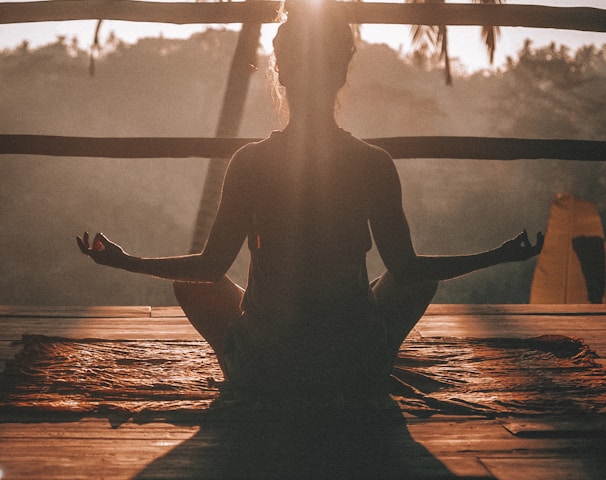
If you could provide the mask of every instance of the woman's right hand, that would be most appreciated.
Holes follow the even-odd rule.
[[[76,237],[77,243],[82,253],[93,259],[96,263],[116,268],[123,268],[126,260],[128,256],[120,246],[112,242],[102,233],[97,233],[94,238],[92,244],[90,242],[89,233],[85,231],[82,237]]]
[[[498,249],[502,261],[506,262],[526,260],[539,254],[542,249],[544,241],[544,236],[540,231],[537,236],[535,245],[532,245],[528,237],[527,231],[523,230],[519,235],[512,239],[507,241]]]

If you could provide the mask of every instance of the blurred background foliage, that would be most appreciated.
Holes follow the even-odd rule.
[[[15,156],[0,156],[0,303],[35,305],[175,305],[170,282],[97,267],[79,253],[74,238],[84,230],[105,232],[132,253],[147,256],[188,253],[207,163],[206,159],[105,159]],[[449,59],[454,85],[446,87],[440,57],[422,48],[406,57],[384,45],[361,43],[350,71],[349,82],[340,95],[338,118],[344,128],[361,137],[436,135],[606,140],[606,46],[586,46],[574,52],[562,45],[534,46],[530,40],[502,69],[466,74],[455,58]],[[214,136],[237,31],[210,29],[182,41],[147,37],[131,45],[112,37],[94,55],[94,75],[89,75],[90,52],[66,38],[33,50],[26,45],[0,53],[0,132],[79,136]],[[404,205],[412,227],[415,246],[420,253],[468,253],[493,247],[527,227],[532,234],[545,228],[551,202],[558,192],[569,192],[597,204],[603,219],[606,211],[606,164],[544,160],[498,161],[419,159],[396,161],[404,190]],[[505,265],[443,283],[434,301],[446,303],[527,303],[535,261]],[[281,126],[272,99],[268,57],[261,54],[252,79],[240,137],[263,137]],[[246,280],[247,258],[243,254],[229,274],[243,285]],[[383,268],[375,251],[368,256],[371,275],[379,275]]]

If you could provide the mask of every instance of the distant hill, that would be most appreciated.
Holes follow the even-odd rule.
[[[0,159],[0,303],[40,305],[144,304],[159,305],[175,304],[170,283],[97,267],[78,253],[74,237],[84,229],[104,231],[131,252],[147,256],[187,253],[205,174],[206,159],[131,160],[9,156]],[[238,35],[234,31],[211,29],[183,41],[149,37],[133,45],[113,42],[95,62],[94,76],[89,75],[89,53],[63,40],[32,50],[25,47],[0,53],[0,132],[87,136],[213,136],[231,56]],[[343,127],[360,137],[415,135],[460,135],[606,139],[606,48],[589,47],[573,53],[556,46],[534,50],[530,42],[503,72],[456,77],[453,87],[444,86],[442,73],[431,59],[402,58],[385,45],[360,44],[347,84],[340,98],[339,117]],[[494,162],[420,159],[397,161],[403,187],[405,208],[413,230],[415,245],[419,253],[467,253],[493,247],[527,227],[531,233],[545,228],[550,202],[558,192],[567,191],[597,203],[603,216],[606,211],[606,167],[602,164],[548,161]],[[528,301],[533,262],[498,267],[443,284],[435,300],[439,302],[515,303]],[[250,89],[241,136],[261,138],[280,126],[272,101],[267,58],[261,57]],[[245,283],[246,257],[240,258],[230,274]],[[378,275],[383,268],[375,251],[369,256],[370,272]]]

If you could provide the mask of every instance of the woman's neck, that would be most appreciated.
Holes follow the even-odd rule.
[[[331,131],[335,131],[339,129],[334,117],[334,104],[330,103],[322,106],[305,104],[295,108],[291,107],[290,112],[288,125],[285,130],[308,136],[317,136],[317,134],[324,134]]]

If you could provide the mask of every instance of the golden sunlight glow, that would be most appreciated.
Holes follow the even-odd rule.
[[[325,0],[298,0],[297,3],[302,4],[304,4],[310,8],[316,8],[322,5],[322,4],[329,3]]]

